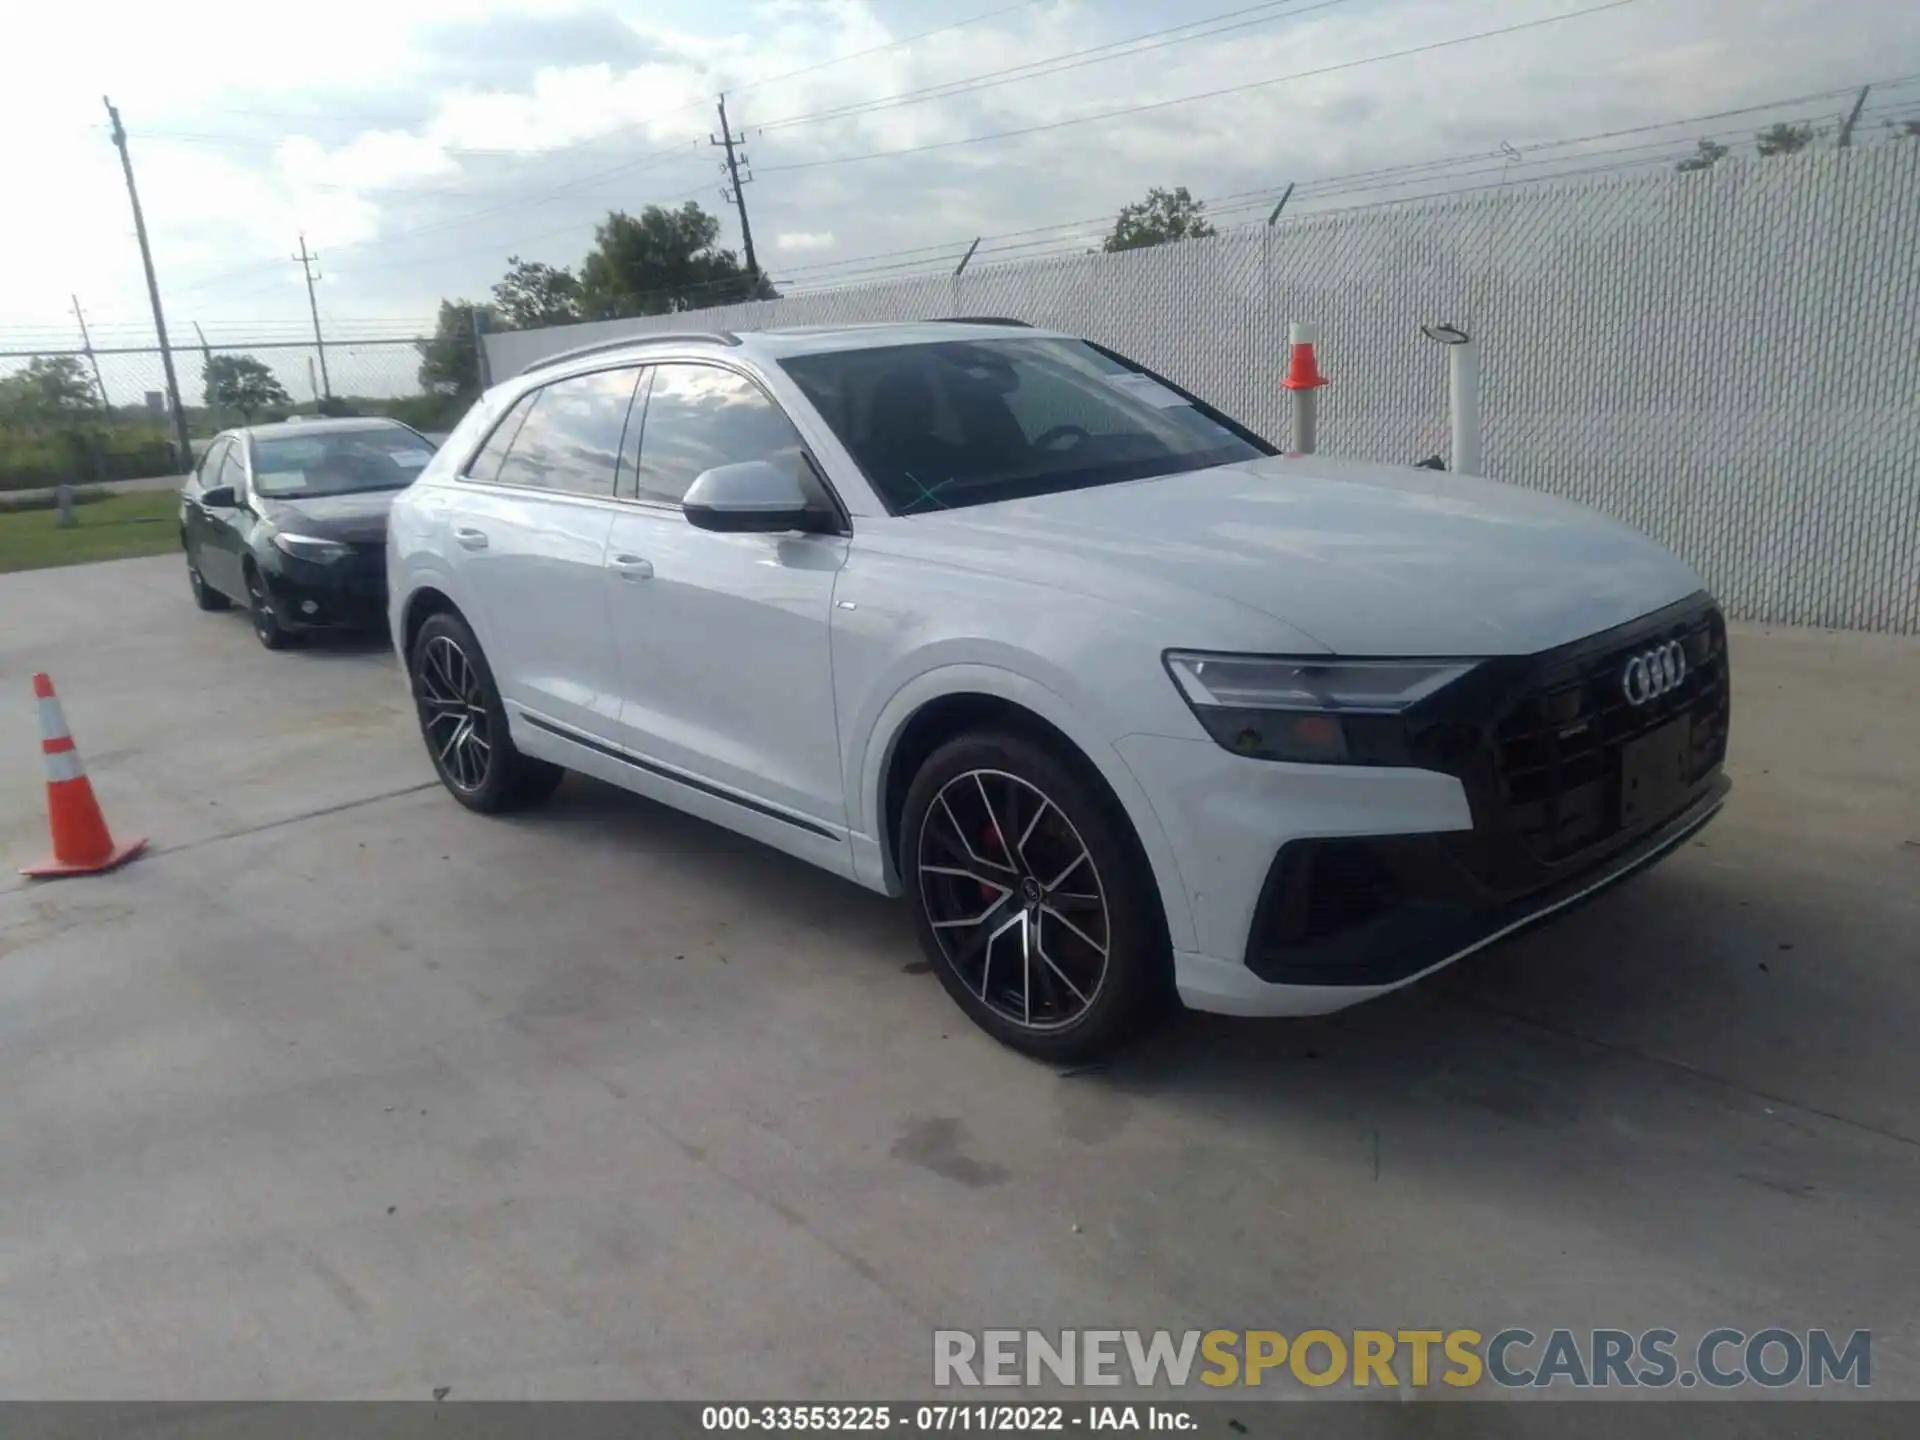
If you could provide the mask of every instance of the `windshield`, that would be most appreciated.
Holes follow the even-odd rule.
[[[432,458],[432,448],[421,436],[397,426],[253,438],[253,483],[256,493],[267,498],[290,499],[405,488]]]
[[[1275,453],[1253,434],[1083,341],[1023,338],[957,341],[819,353],[783,360],[782,365],[852,455],[893,514],[908,515],[1206,468]]]

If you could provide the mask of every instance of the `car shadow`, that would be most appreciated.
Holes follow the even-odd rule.
[[[1604,1113],[1623,1064],[1643,1083],[1702,1087],[1723,1097],[1762,1096],[1896,1135],[1920,1135],[1905,1037],[1920,1025],[1920,993],[1896,946],[1910,919],[1893,898],[1864,908],[1783,876],[1715,868],[1689,851],[1537,929],[1503,940],[1408,988],[1325,1017],[1248,1019],[1182,1012],[1109,1061],[1060,1073],[1088,1088],[1353,1131],[1430,1116],[1432,1103],[1521,1124],[1557,1124]],[[549,806],[508,823],[579,831],[592,844],[627,849],[642,837],[651,856],[779,923],[826,931],[846,966],[926,973],[906,907],[723,828],[601,782],[573,775]],[[930,1026],[949,1023],[951,1003],[927,974]],[[1824,937],[1799,949],[1781,936]]]

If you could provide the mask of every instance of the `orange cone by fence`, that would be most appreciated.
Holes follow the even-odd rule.
[[[25,875],[48,878],[96,873],[114,869],[140,853],[147,843],[144,837],[116,847],[102,815],[48,674],[35,674],[34,687],[40,713],[43,753],[47,774],[47,800],[54,857],[48,862],[22,870]]]
[[[1311,390],[1326,386],[1329,382],[1318,369],[1315,348],[1315,331],[1306,325],[1292,325],[1290,329],[1290,359],[1288,375],[1281,381],[1282,388],[1293,391]]]

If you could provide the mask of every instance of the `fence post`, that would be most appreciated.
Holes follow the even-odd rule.
[[[1318,370],[1314,347],[1317,340],[1317,327],[1293,322],[1289,327],[1290,361],[1288,374],[1281,383],[1291,394],[1292,453],[1303,455],[1315,453],[1317,442],[1317,391],[1329,382]]]
[[[1448,354],[1448,387],[1451,469],[1457,473],[1477,475],[1482,473],[1481,375],[1479,346],[1462,329],[1448,324],[1424,325],[1421,330],[1429,338],[1446,347]]]

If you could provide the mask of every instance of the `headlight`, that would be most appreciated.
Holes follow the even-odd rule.
[[[1474,661],[1363,660],[1219,655],[1174,651],[1165,655],[1167,670],[1203,726],[1225,749],[1255,758],[1316,763],[1350,763],[1356,759],[1353,731],[1369,717],[1393,716],[1463,676],[1473,667]]]
[[[341,559],[350,554],[350,547],[338,541],[292,533],[277,533],[272,538],[273,545],[287,555],[311,562],[327,563]]]

